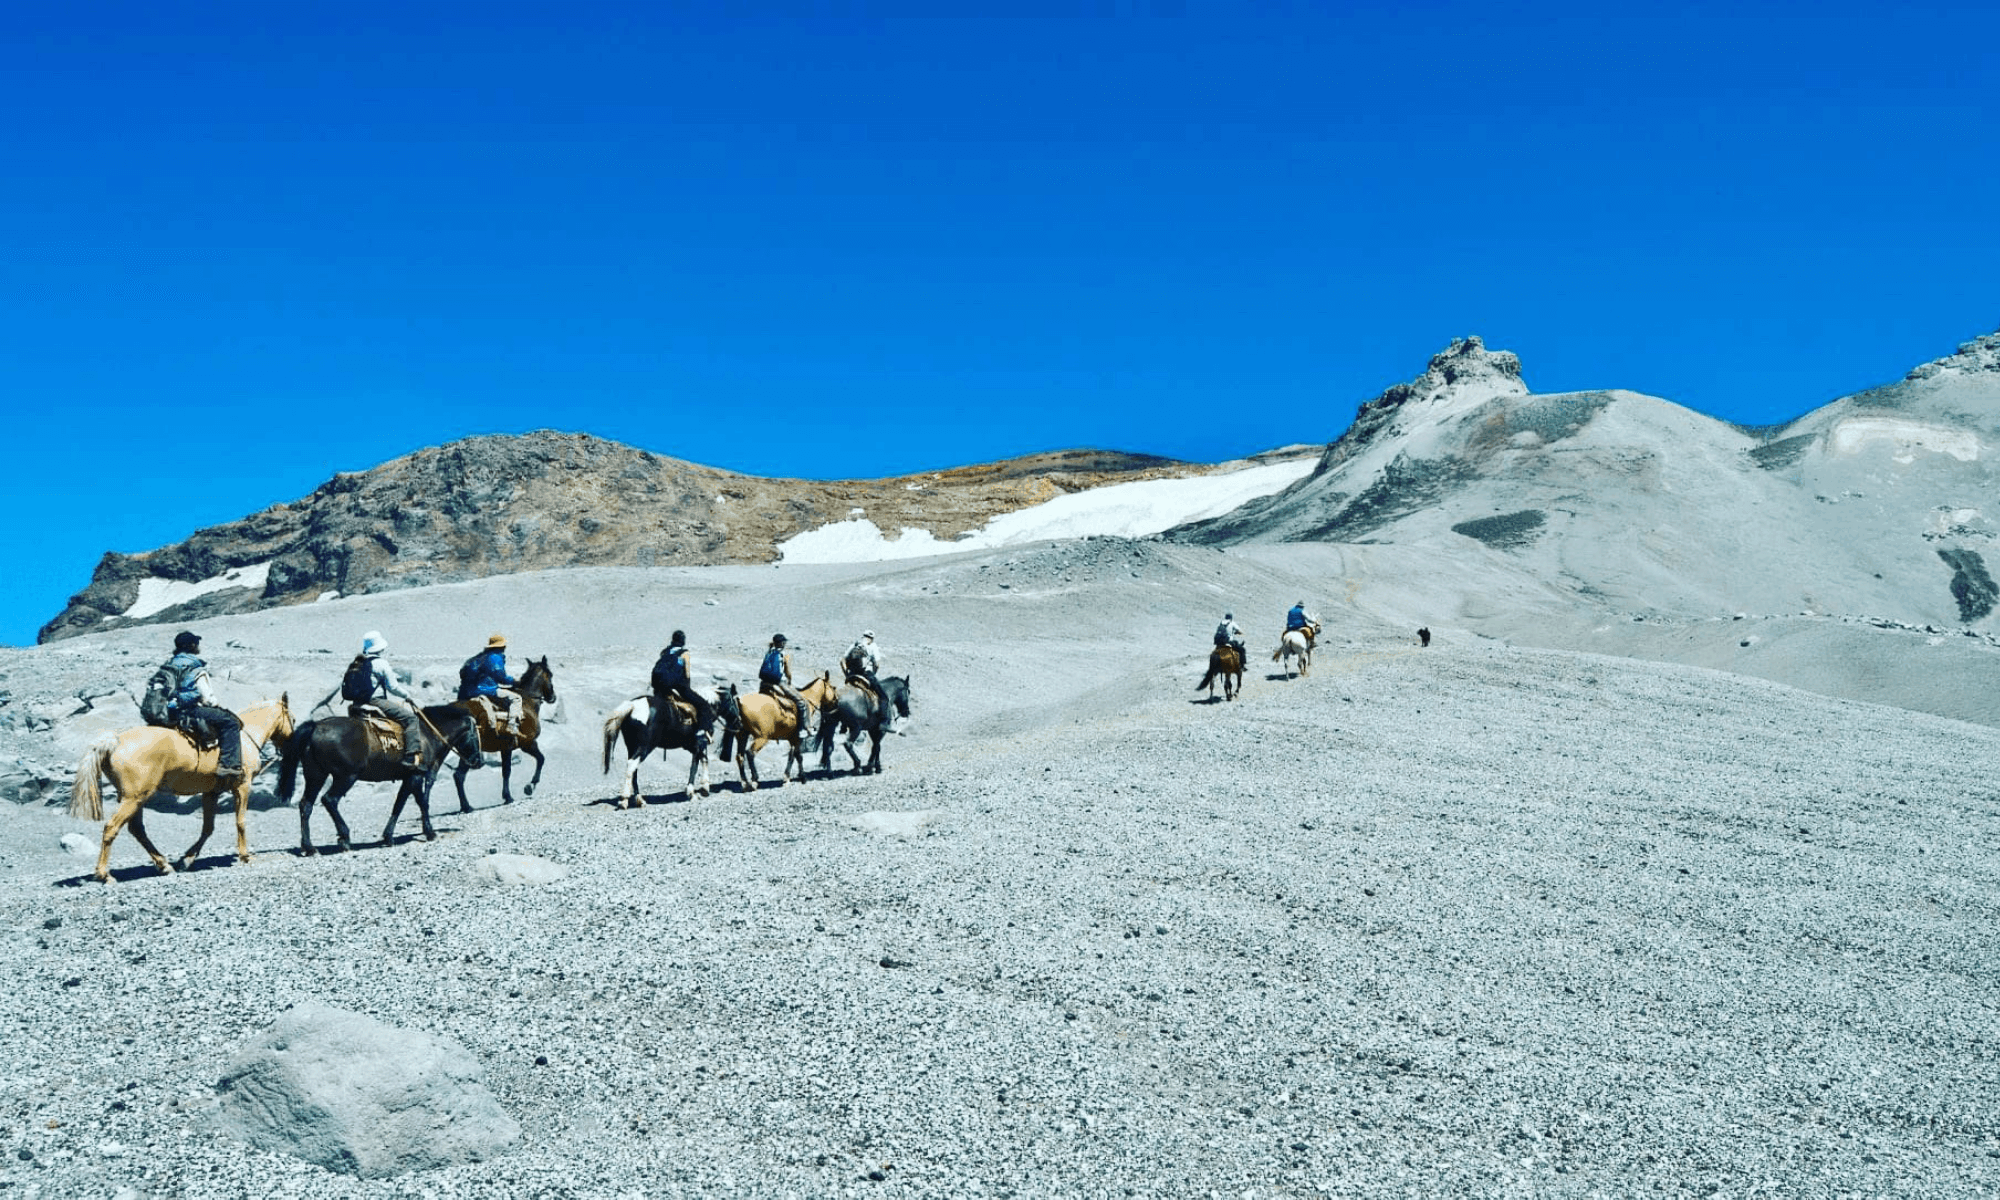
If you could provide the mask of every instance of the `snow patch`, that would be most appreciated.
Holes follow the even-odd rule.
[[[1948,429],[1890,417],[1861,417],[1841,421],[1831,432],[1831,450],[1837,454],[1854,454],[1871,442],[1886,441],[1893,443],[1895,461],[1906,463],[1914,461],[1916,450],[1947,454],[1961,461],[1978,461],[1981,446],[1976,435],[1969,431]]]
[[[195,583],[151,577],[141,580],[137,599],[122,615],[135,619],[144,618],[210,593],[236,588],[253,588],[261,590],[266,586],[270,566],[268,562],[229,570],[220,575]]]
[[[1316,464],[1311,458],[1185,479],[1159,479],[1111,485],[1060,496],[1050,501],[992,518],[984,528],[943,542],[926,530],[904,526],[892,540],[866,518],[833,523],[798,534],[779,545],[782,563],[827,563],[879,561],[994,548],[1034,541],[1092,536],[1142,537],[1192,521],[1226,513],[1253,499],[1277,492],[1311,473]]]

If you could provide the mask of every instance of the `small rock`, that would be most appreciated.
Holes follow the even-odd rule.
[[[60,848],[67,854],[81,858],[91,857],[96,853],[99,847],[98,843],[82,834],[73,831],[62,835],[59,841]]]
[[[510,854],[490,854],[476,861],[467,869],[474,877],[488,883],[500,885],[547,884],[566,878],[570,872],[566,866],[535,856]]]
[[[53,930],[61,927],[64,923],[64,919],[60,916],[51,916],[43,921],[43,928],[49,930]]]

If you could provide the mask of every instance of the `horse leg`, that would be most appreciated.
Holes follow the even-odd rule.
[[[461,813],[470,813],[472,808],[465,792],[464,781],[471,768],[462,759],[454,769],[453,778]]]
[[[638,788],[637,777],[641,763],[652,747],[648,746],[635,755],[629,742],[627,748],[628,757],[625,781],[620,796],[621,806],[628,809],[644,806],[643,795]]]
[[[867,768],[867,773],[874,774],[880,774],[882,769],[880,759],[883,736],[879,728],[870,731],[871,743],[871,751]]]
[[[236,806],[235,811],[237,842],[237,860],[239,864],[248,864],[251,859],[247,841],[247,817],[250,795],[250,780],[248,775],[236,788]]]
[[[511,768],[513,756],[513,749],[509,747],[500,751],[501,757],[502,796],[503,804],[510,804],[514,802],[514,798],[511,792]]]
[[[143,808],[132,812],[129,828],[132,834],[164,874],[172,874],[174,869],[167,862],[148,836],[143,823]],[[187,864],[183,861],[183,868]]]
[[[535,760],[535,771],[530,781],[524,785],[523,793],[524,797],[532,797],[538,785],[545,762],[545,757],[539,750],[538,745],[534,742],[527,742],[520,746],[522,752]]]
[[[688,793],[690,797],[705,796],[709,790],[706,767],[707,759],[704,753],[691,751],[691,763],[688,784]]]
[[[337,780],[322,800],[323,807],[335,823],[338,843],[343,851],[353,850],[350,831],[339,809],[339,803],[357,780],[358,775]]]
[[[862,761],[855,748],[862,731],[859,726],[848,728],[842,747],[850,758],[850,772],[860,772],[863,766]]]
[[[381,842],[383,846],[393,845],[393,831],[408,797],[414,776],[404,778],[399,784],[387,822],[384,828]]]
[[[214,827],[219,792],[211,791],[204,794],[202,798],[203,820],[201,831],[196,840],[179,859],[180,869],[187,869],[194,861],[199,851],[211,835]]]
[[[310,815],[320,789],[324,781],[324,776],[316,776],[310,763],[307,764],[305,785],[299,805],[300,839],[300,855],[309,857],[316,855],[317,851],[311,840],[310,829]]]
[[[435,841],[437,837],[430,813],[429,796],[435,778],[433,774],[414,777],[410,780],[418,806],[421,821],[422,835],[426,841]]]

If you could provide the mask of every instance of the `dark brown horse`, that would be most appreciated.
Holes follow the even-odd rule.
[[[500,753],[503,805],[514,801],[510,787],[512,758],[516,748],[535,761],[533,777],[524,785],[523,796],[532,796],[539,782],[545,759],[537,744],[541,706],[557,702],[548,658],[531,660],[514,688],[519,697],[513,730],[495,723],[492,704],[470,700],[457,701],[456,705],[471,714],[477,726],[481,751]],[[466,774],[478,765],[479,759],[462,757],[452,776],[463,813],[472,811],[463,785]]]
[[[1207,690],[1212,701],[1214,684],[1218,679],[1224,684],[1225,700],[1233,700],[1241,690],[1244,671],[1242,657],[1233,646],[1223,645],[1215,648],[1211,653],[1206,674],[1197,686],[1197,690]]]
[[[290,803],[300,766],[304,766],[306,785],[299,806],[301,854],[308,856],[318,853],[310,838],[310,817],[316,796],[330,777],[333,781],[322,800],[336,827],[338,843],[343,850],[353,849],[349,829],[338,808],[339,802],[356,781],[401,781],[381,841],[388,844],[403,806],[413,795],[417,800],[424,838],[436,839],[429,812],[429,794],[448,748],[462,758],[480,753],[472,715],[453,703],[420,708],[420,766],[414,770],[401,766],[401,744],[377,745],[361,717],[337,716],[300,724],[286,745],[281,764],[279,800]]]

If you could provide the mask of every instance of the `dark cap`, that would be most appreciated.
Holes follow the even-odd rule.
[[[772,639],[772,645],[782,647],[788,644],[786,636],[781,633],[774,635]]]
[[[174,639],[175,651],[186,652],[198,651],[201,640],[199,635],[191,631],[182,631]]]
[[[677,646],[684,645],[686,640],[684,631],[678,630],[674,630],[671,635],[670,640],[670,646]]]

